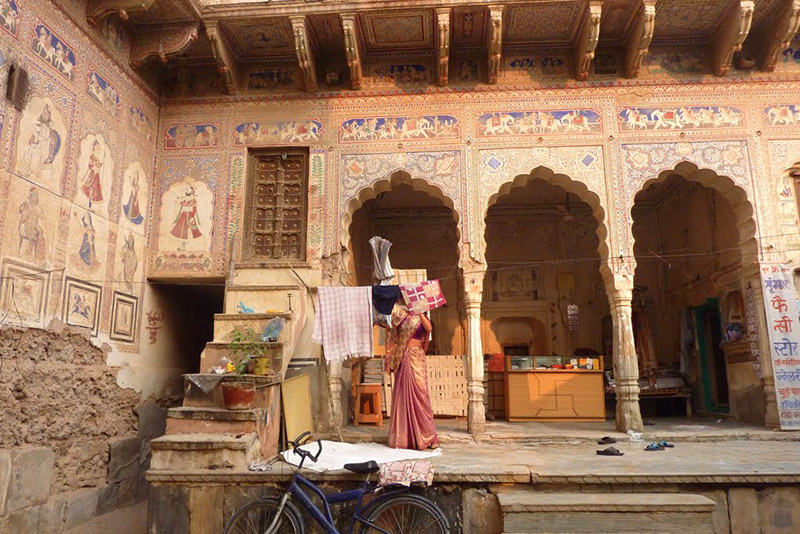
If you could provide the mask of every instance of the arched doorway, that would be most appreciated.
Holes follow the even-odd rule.
[[[484,353],[492,355],[488,367],[487,414],[514,419],[605,419],[602,378],[598,366],[612,369],[610,315],[599,250],[606,250],[598,235],[606,235],[599,227],[598,215],[602,221],[602,210],[594,197],[594,207],[585,201],[591,194],[578,195],[577,184],[564,177],[567,188],[552,180],[554,174],[542,171],[515,179],[491,199],[485,218],[485,230],[487,273],[485,277],[481,310]],[[521,369],[529,365],[534,369],[556,369],[560,366],[593,371],[596,384],[590,397],[570,393],[570,400],[557,398],[558,392],[578,383],[582,378],[554,383],[553,392],[544,395],[552,397],[529,407],[517,406],[508,373],[503,374],[503,368],[514,370],[515,361],[521,362]],[[524,394],[532,398],[550,387],[545,384],[547,376],[543,373],[528,379],[531,390]],[[586,404],[592,404],[590,411],[583,411]]]
[[[639,365],[642,408],[645,415],[680,415],[683,408],[659,399],[669,396],[668,391],[690,391],[692,405],[701,412],[732,415],[740,420],[763,421],[765,398],[751,364],[738,345],[745,336],[743,263],[757,260],[752,210],[745,193],[726,178],[685,164],[663,173],[636,194],[631,212],[636,264],[633,303],[633,327]],[[737,358],[730,358],[735,348]]]

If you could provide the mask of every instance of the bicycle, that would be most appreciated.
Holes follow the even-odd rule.
[[[341,534],[334,524],[330,505],[356,501],[355,511],[349,522],[348,534],[354,534],[356,526],[360,527],[357,534],[450,534],[449,524],[443,512],[430,500],[411,492],[411,488],[401,486],[389,487],[370,483],[370,476],[381,469],[375,461],[347,464],[343,467],[354,473],[366,475],[364,483],[360,488],[327,495],[314,484],[299,473],[306,459],[316,462],[322,451],[321,441],[317,440],[318,450],[315,454],[300,448],[305,438],[311,435],[306,431],[293,441],[289,441],[295,454],[301,457],[299,468],[293,476],[287,490],[280,496],[265,496],[238,509],[226,524],[223,534],[304,534],[306,530],[305,521],[298,508],[289,497],[296,499],[322,529],[328,534]],[[321,508],[314,504],[302,488],[306,488],[321,499]],[[363,505],[365,495],[376,495],[367,505]]]

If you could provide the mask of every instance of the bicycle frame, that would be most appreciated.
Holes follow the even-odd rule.
[[[331,504],[335,504],[352,501],[357,501],[355,510],[350,521],[348,532],[352,534],[357,522],[368,526],[382,534],[392,534],[377,526],[361,516],[364,495],[374,493],[378,490],[370,485],[367,479],[361,488],[328,495],[324,494],[315,484],[299,474],[295,474],[288,489],[284,494],[280,504],[280,509],[282,510],[289,495],[297,499],[319,525],[324,528],[327,534],[340,534],[334,523],[330,507]],[[303,487],[307,488],[320,498],[322,503],[322,509],[316,506],[308,495],[303,491]],[[267,532],[271,531],[275,525],[271,525]],[[280,514],[280,510],[276,517],[276,522]]]

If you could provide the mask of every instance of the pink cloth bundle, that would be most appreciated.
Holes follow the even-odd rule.
[[[445,305],[446,301],[440,287],[439,280],[427,280],[419,283],[400,285],[401,293],[410,313],[414,315],[419,315],[434,309]]]
[[[430,462],[422,461],[397,461],[382,464],[379,475],[379,485],[383,486],[390,485],[398,485],[409,486],[413,483],[419,483],[427,485],[432,485],[434,474],[433,466]]]

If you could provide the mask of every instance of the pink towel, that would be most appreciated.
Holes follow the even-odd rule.
[[[318,303],[312,340],[323,345],[326,360],[340,362],[350,357],[373,357],[372,302],[372,287],[318,287]]]
[[[439,307],[443,306],[447,303],[441,290],[440,285],[438,280],[427,280],[416,284],[408,284],[400,285],[401,293],[408,308],[411,314],[418,315]]]

